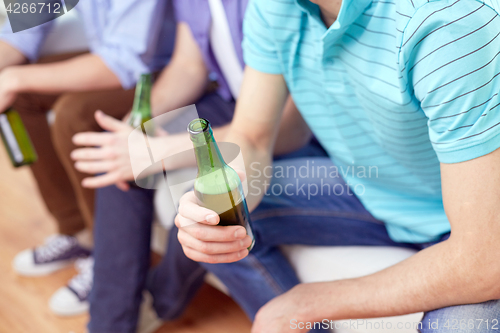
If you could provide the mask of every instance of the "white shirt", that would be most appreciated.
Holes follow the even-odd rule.
[[[220,68],[229,86],[229,88],[234,99],[238,98],[243,78],[243,70],[238,59],[228,22],[225,10],[221,0],[208,0],[212,17],[212,24],[210,34],[210,39],[212,50]]]

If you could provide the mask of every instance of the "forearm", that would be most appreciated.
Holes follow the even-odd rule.
[[[246,199],[251,212],[260,202],[271,180],[264,171],[272,167],[272,157],[278,133],[278,129],[287,100],[288,92],[284,79],[281,75],[264,74],[247,66],[241,89],[241,94],[238,100],[234,117],[227,135],[225,141],[234,143],[240,147],[243,157],[244,165],[238,165],[236,161],[231,164],[235,169],[246,172],[246,176],[249,189]]]
[[[312,137],[312,133],[307,124],[302,117],[295,105],[293,100],[290,95],[284,108],[283,115],[281,119],[279,133],[275,144],[274,151],[274,155],[282,155],[294,152],[309,143]]]
[[[197,102],[203,95],[206,89],[208,74],[206,69],[203,64],[200,64],[178,61],[175,58],[164,71],[154,86],[152,93],[152,112],[154,117],[165,113]]]
[[[270,184],[271,178],[266,176],[270,172],[263,172],[272,167],[272,145],[268,146],[262,146],[247,138],[244,133],[240,132],[236,128],[231,128],[226,137],[226,141],[236,144],[240,149],[243,157],[243,161],[233,161],[231,165],[234,169],[241,172],[245,172],[246,180],[247,181],[249,190],[246,198],[249,210],[252,211],[256,208],[261,201],[265,192]]]
[[[17,92],[60,93],[65,92],[86,91],[112,89],[121,87],[119,79],[105,64],[98,55],[86,54],[72,59],[55,63],[43,64],[37,64],[11,67],[12,75],[17,77],[19,84],[17,88]]]
[[[305,285],[312,297],[308,306],[304,306],[305,312],[301,315],[309,321],[327,319],[335,320],[368,318],[392,316],[432,310],[448,306],[483,302],[488,300],[500,298],[499,289],[497,283],[499,276],[498,262],[493,255],[484,253],[482,245],[475,246],[465,246],[456,240],[451,239],[424,250],[396,265],[377,273],[361,278]]]
[[[26,57],[18,50],[7,43],[0,40],[0,71],[10,66],[20,65],[26,63],[27,61]]]

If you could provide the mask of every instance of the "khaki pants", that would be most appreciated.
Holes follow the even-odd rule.
[[[67,93],[56,95],[29,93],[19,95],[14,105],[15,109],[20,113],[38,154],[39,159],[31,167],[41,193],[47,207],[57,221],[59,233],[69,235],[74,235],[85,228],[92,228],[94,204],[94,191],[81,186],[82,179],[89,176],[79,172],[74,168],[74,161],[70,159],[70,154],[76,147],[72,142],[72,137],[77,133],[89,131],[102,131],[94,119],[95,110],[100,110],[116,118],[122,119],[132,107],[134,95],[133,90],[116,89],[111,90],[87,92]],[[47,57],[42,59],[38,63],[55,62],[65,60],[77,55],[77,54]],[[55,114],[55,122],[49,127],[46,116],[51,109]]]

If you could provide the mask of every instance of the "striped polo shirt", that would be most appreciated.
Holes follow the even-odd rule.
[[[451,229],[443,206],[441,188],[440,163],[456,163],[473,159],[500,148],[500,1],[496,0],[344,0],[336,22],[329,28],[325,27],[318,6],[307,0],[251,0],[244,25],[244,57],[247,65],[261,72],[283,75],[290,91],[305,120],[328,152],[339,171],[367,209],[377,218],[385,222],[390,236],[396,241],[418,243],[432,241]]]

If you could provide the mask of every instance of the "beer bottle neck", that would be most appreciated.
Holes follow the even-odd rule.
[[[204,119],[198,119],[190,122],[189,129],[190,135],[194,146],[199,175],[208,174],[226,166],[217,144],[214,138],[213,132],[208,121]]]
[[[137,86],[135,93],[135,97],[133,106],[132,113],[136,115],[140,115],[144,119],[151,119],[151,91],[152,81],[151,74],[145,74],[141,76]]]

